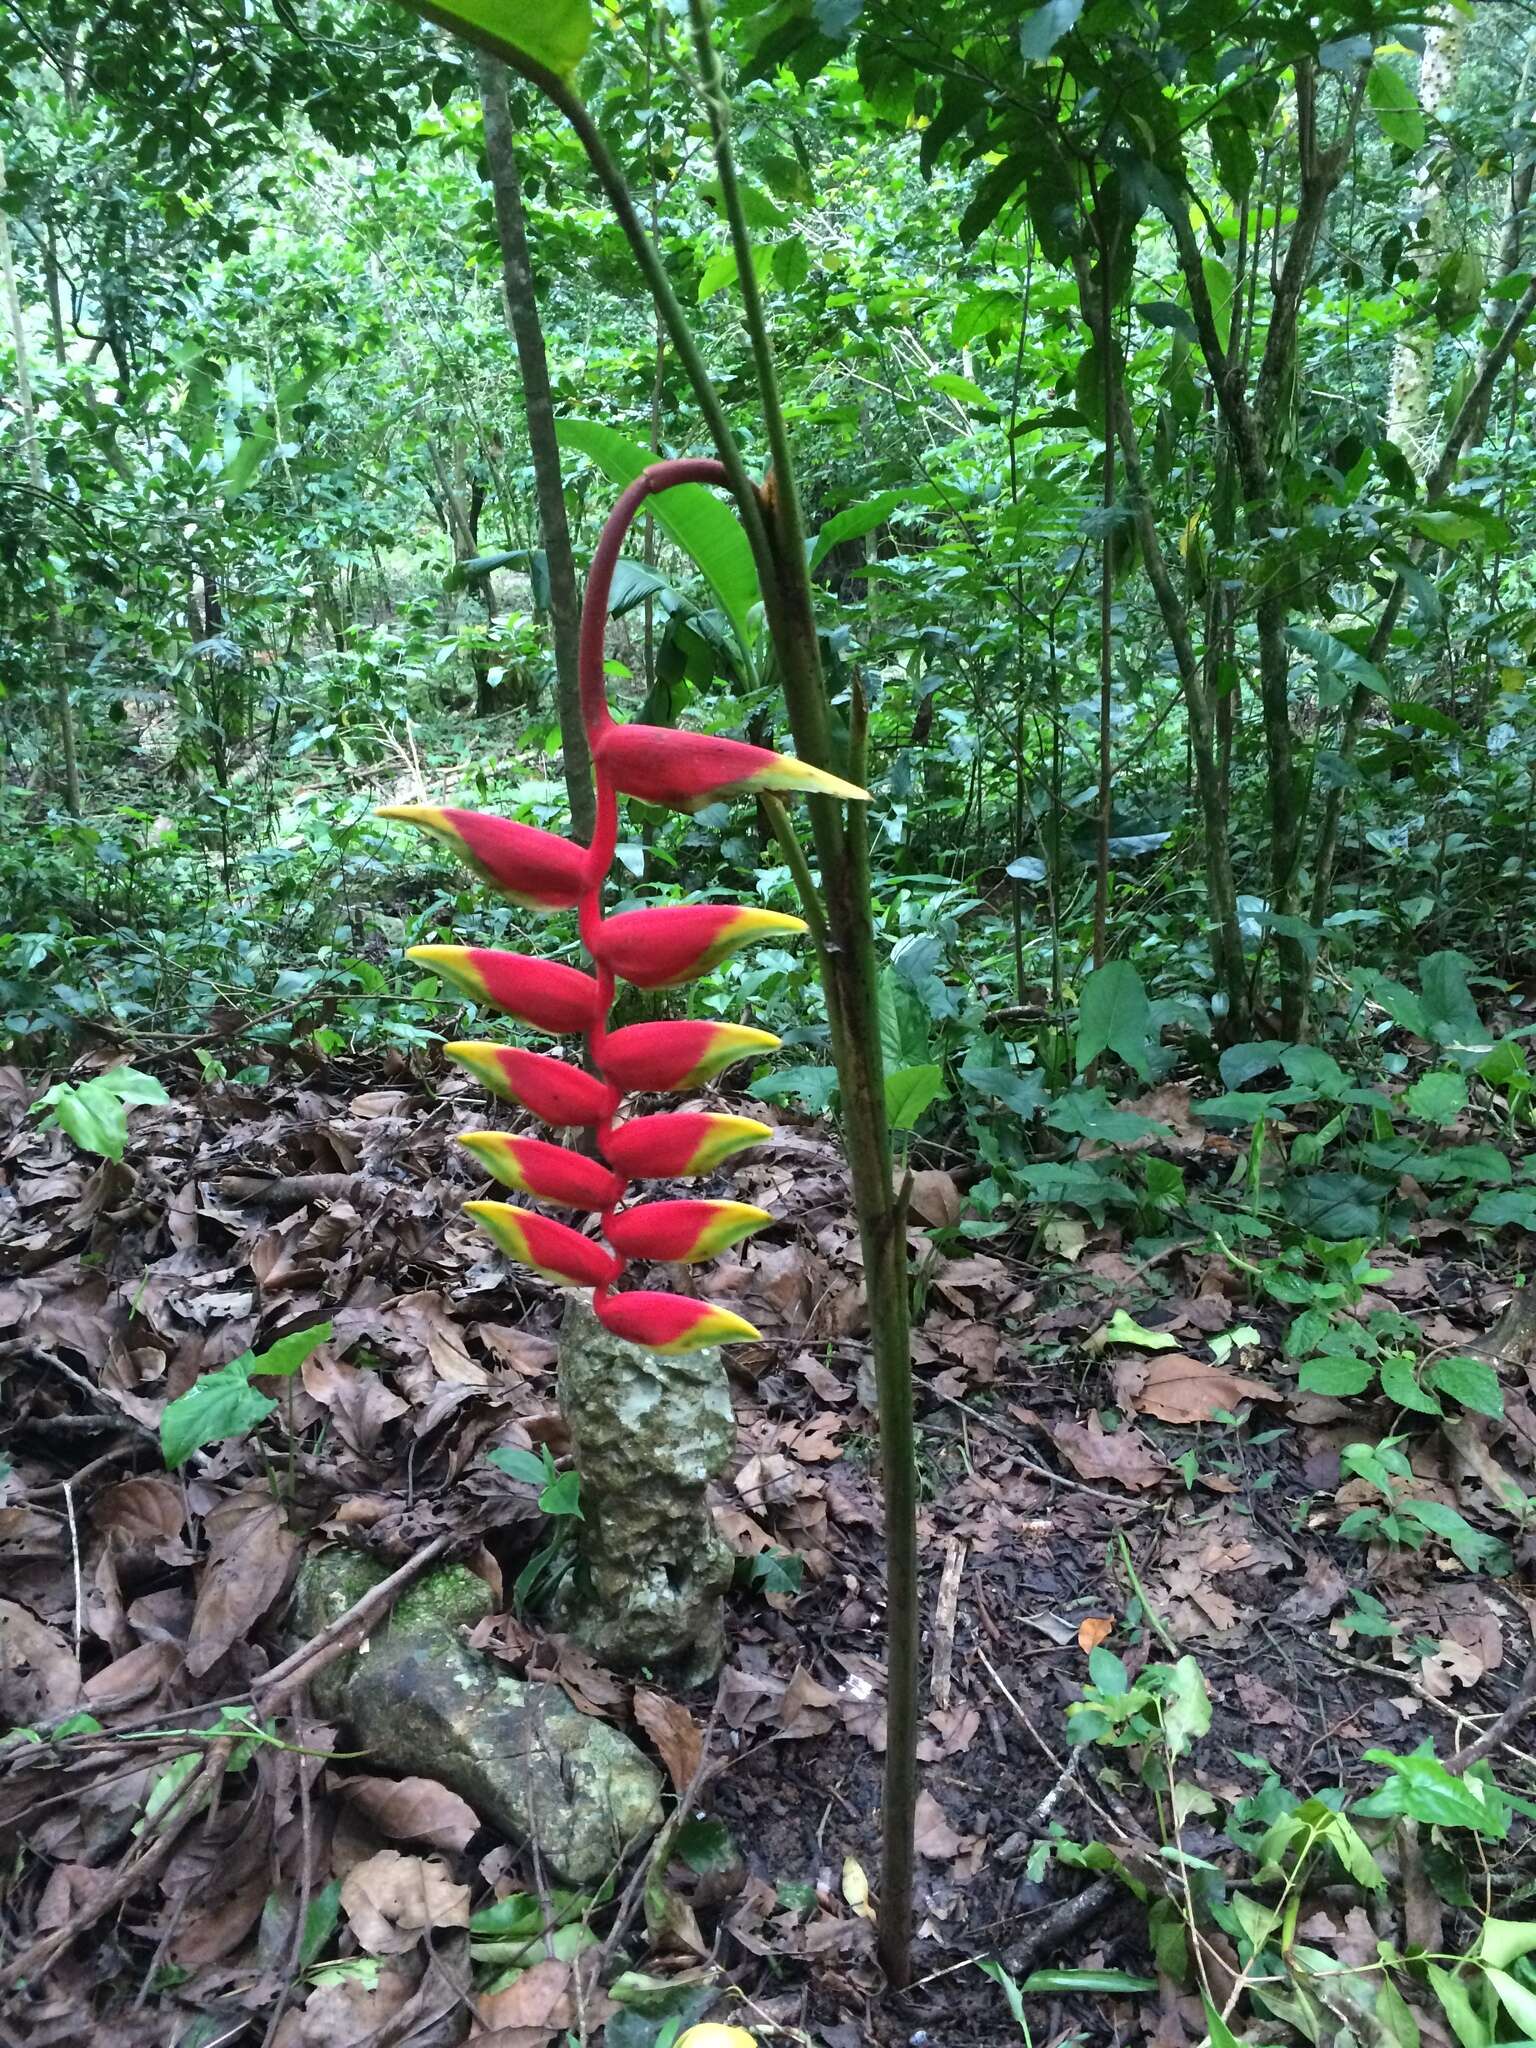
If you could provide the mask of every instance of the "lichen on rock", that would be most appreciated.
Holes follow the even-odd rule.
[[[468,1801],[485,1822],[520,1844],[537,1843],[544,1866],[566,1883],[593,1884],[660,1824],[660,1776],[625,1733],[577,1710],[559,1686],[518,1681],[463,1643],[460,1632],[493,1609],[485,1583],[463,1566],[452,1565],[424,1575],[359,1649],[338,1660],[311,1682],[319,1711],[346,1723],[373,1767],[435,1778]],[[312,1556],[300,1574],[295,1610],[297,1629],[305,1639],[342,1615],[388,1568],[356,1553],[332,1550]]]
[[[604,1664],[616,1669],[651,1671],[691,1685],[712,1676],[724,1659],[723,1596],[732,1576],[733,1555],[714,1527],[706,1498],[708,1482],[726,1466],[735,1440],[735,1421],[719,1352],[711,1348],[671,1357],[628,1343],[605,1330],[583,1298],[572,1298],[565,1311],[559,1361],[559,1394],[581,1480],[582,1519],[577,1525],[578,1567],[563,1589],[554,1619]]]

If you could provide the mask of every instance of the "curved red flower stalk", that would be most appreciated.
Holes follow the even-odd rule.
[[[622,1095],[628,1091],[677,1092],[697,1085],[737,1059],[777,1047],[776,1037],[748,1027],[695,1020],[606,1028],[618,979],[649,989],[683,986],[753,939],[805,930],[801,919],[744,905],[689,904],[602,916],[602,893],[617,847],[619,796],[690,812],[735,793],[800,790],[865,801],[866,792],[795,759],[726,738],[614,721],[605,696],[604,643],[612,578],[625,537],[646,498],[682,484],[726,485],[726,471],[712,459],[680,459],[653,463],[623,492],[603,528],[590,570],[580,625],[580,702],[595,771],[596,825],[590,847],[486,814],[426,805],[388,805],[378,815],[413,824],[451,847],[483,878],[526,909],[542,912],[575,907],[592,974],[526,955],[476,947],[424,946],[409,951],[450,983],[543,1033],[584,1035],[590,1072],[538,1053],[493,1044],[455,1043],[445,1051],[499,1096],[524,1107],[554,1127],[594,1128],[601,1161],[542,1140],[489,1132],[467,1134],[460,1141],[502,1184],[546,1203],[599,1214],[604,1243],[511,1202],[473,1201],[465,1207],[505,1253],[562,1285],[591,1286],[596,1316],[613,1333],[659,1352],[676,1353],[759,1335],[748,1322],[725,1309],[669,1292],[616,1289],[630,1259],[684,1263],[714,1256],[771,1220],[766,1211],[731,1201],[669,1200],[621,1205],[632,1181],[703,1174],[771,1132],[756,1120],[723,1114],[674,1112],[618,1121]]]

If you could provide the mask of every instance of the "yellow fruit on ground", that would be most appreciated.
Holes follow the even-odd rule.
[[[690,2029],[675,2043],[675,2048],[757,2048],[755,2037],[743,2029],[715,2024],[703,2024]]]

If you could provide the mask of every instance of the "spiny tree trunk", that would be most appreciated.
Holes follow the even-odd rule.
[[[480,53],[477,64],[484,121],[484,138],[502,257],[505,311],[519,360],[537,498],[540,534],[547,565],[564,770],[574,828],[581,838],[591,837],[595,816],[589,755],[580,713],[577,659],[579,623],[579,602],[573,551],[568,527],[545,344],[532,276],[504,66]]]
[[[1412,261],[1423,286],[1436,276],[1443,258],[1444,191],[1440,181],[1446,158],[1445,141],[1433,131],[1440,110],[1454,92],[1467,27],[1466,16],[1453,4],[1429,29],[1420,66],[1417,100],[1430,132],[1420,153],[1404,224],[1411,238]],[[1392,364],[1387,434],[1423,480],[1435,458],[1429,424],[1438,323],[1426,307],[1397,335]]]

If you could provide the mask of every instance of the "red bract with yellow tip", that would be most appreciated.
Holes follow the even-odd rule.
[[[699,978],[743,946],[765,937],[803,932],[806,928],[801,918],[740,905],[684,905],[637,910],[602,920],[593,942],[596,958],[619,978],[644,989],[671,988]]]
[[[622,1197],[626,1183],[608,1167],[577,1152],[541,1140],[495,1132],[462,1134],[458,1140],[500,1183],[555,1205],[591,1211],[608,1209]]]
[[[378,810],[381,818],[412,824],[444,844],[496,888],[524,907],[547,912],[576,906],[585,885],[586,850],[554,834],[488,814],[423,805],[391,805]]]
[[[618,1259],[607,1248],[566,1225],[502,1201],[476,1201],[465,1203],[465,1210],[480,1224],[507,1255],[560,1285],[601,1287],[610,1284],[621,1268]]]
[[[621,1173],[633,1179],[668,1179],[692,1176],[713,1171],[734,1154],[772,1136],[771,1128],[756,1120],[722,1113],[676,1112],[634,1119],[612,1127],[600,1140],[606,1159]]]
[[[660,806],[690,813],[738,794],[774,793],[826,795],[853,801],[866,801],[868,793],[841,779],[791,757],[727,738],[641,725],[610,726],[594,747],[594,757],[620,793]]]
[[[714,1257],[772,1221],[770,1214],[762,1209],[731,1201],[681,1200],[640,1204],[607,1217],[606,1239],[623,1257],[665,1263],[688,1263]]]
[[[603,884],[616,852],[620,795],[688,812],[739,794],[773,791],[864,802],[867,793],[819,767],[723,736],[614,723],[604,696],[604,638],[613,574],[626,533],[649,496],[683,483],[724,485],[727,474],[714,460],[654,463],[625,490],[599,537],[583,605],[580,648],[581,705],[595,770],[597,824],[590,848],[491,814],[431,805],[390,805],[379,814],[428,831],[513,901],[539,912],[574,908],[595,974],[518,953],[453,945],[418,946],[409,953],[475,1001],[492,1005],[537,1031],[583,1037],[590,1071],[519,1047],[455,1041],[446,1052],[496,1094],[554,1126],[595,1129],[600,1160],[540,1139],[495,1132],[462,1133],[462,1147],[504,1185],[557,1206],[600,1213],[605,1243],[513,1203],[477,1200],[464,1206],[507,1256],[561,1285],[592,1287],[598,1320],[616,1336],[669,1355],[759,1337],[750,1322],[712,1303],[655,1290],[614,1291],[629,1259],[678,1264],[712,1257],[772,1220],[765,1210],[724,1200],[668,1200],[618,1207],[631,1180],[680,1178],[712,1172],[735,1153],[773,1136],[767,1124],[733,1115],[684,1110],[616,1121],[623,1093],[696,1088],[736,1060],[772,1051],[779,1040],[752,1027],[697,1020],[605,1028],[618,979],[649,990],[677,986],[705,975],[747,942],[804,931],[801,919],[750,905],[705,904],[658,906],[602,917]]]
[[[613,1113],[618,1093],[608,1082],[569,1063],[520,1048],[485,1043],[461,1042],[444,1045],[444,1052],[480,1080],[497,1096],[525,1108],[551,1127],[595,1127]]]
[[[537,1030],[563,1036],[592,1029],[604,1011],[598,983],[584,972],[530,956],[473,947],[429,945],[409,949],[407,957],[426,965],[476,1001],[489,1003]]]
[[[739,1316],[715,1305],[660,1291],[637,1290],[616,1294],[597,1294],[593,1303],[598,1319],[610,1332],[633,1343],[665,1354],[680,1354],[726,1342],[755,1341],[761,1336],[755,1327]]]

